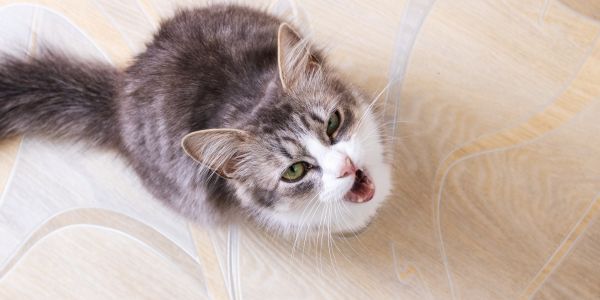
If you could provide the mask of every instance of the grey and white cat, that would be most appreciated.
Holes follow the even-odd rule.
[[[0,138],[23,134],[82,141],[98,146],[115,149],[124,156],[150,191],[175,210],[193,220],[206,224],[229,222],[235,217],[248,216],[265,226],[283,232],[321,230],[325,219],[331,232],[354,232],[368,224],[390,191],[390,166],[385,162],[381,130],[367,98],[353,86],[341,80],[325,62],[323,55],[289,25],[276,17],[253,9],[228,4],[199,9],[182,11],[163,23],[146,50],[126,70],[118,70],[109,65],[77,59],[47,49],[37,57],[20,59],[4,56],[0,61]]]

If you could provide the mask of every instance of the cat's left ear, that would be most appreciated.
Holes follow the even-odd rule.
[[[283,23],[279,26],[277,39],[278,45],[278,62],[279,78],[284,89],[290,89],[305,75],[310,72],[313,72],[321,68],[321,62],[317,55],[311,52],[307,40],[303,39],[288,23]]]
[[[231,129],[209,129],[190,133],[183,138],[181,144],[186,154],[198,162],[214,171],[222,177],[230,179],[235,177],[235,174],[238,169],[242,156],[250,151],[251,137],[247,132],[241,130]]]

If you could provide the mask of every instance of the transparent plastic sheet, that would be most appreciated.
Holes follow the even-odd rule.
[[[403,80],[408,66],[411,52],[420,29],[435,0],[409,0],[406,4],[405,10],[398,29],[398,34],[396,38],[394,53],[390,66],[387,87],[388,91],[386,92],[382,111],[385,113],[385,124],[388,124],[387,132],[393,137],[397,137],[396,130],[401,119],[400,105]],[[394,139],[392,148],[395,148],[398,140]],[[394,160],[394,150],[391,154],[391,159]]]

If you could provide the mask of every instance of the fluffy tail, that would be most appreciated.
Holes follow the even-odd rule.
[[[25,59],[9,58],[0,58],[0,139],[21,134],[31,134],[48,137],[81,140],[100,146],[116,146],[119,142],[119,133],[117,125],[116,106],[117,84],[120,73],[110,65],[71,60],[62,55],[47,52],[40,57],[29,57]]]

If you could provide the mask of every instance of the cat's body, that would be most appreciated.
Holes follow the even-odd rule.
[[[234,192],[224,179],[214,175],[209,185],[197,183],[207,181],[197,170],[198,166],[181,149],[181,140],[187,133],[209,128],[243,128],[259,121],[249,113],[269,100],[263,97],[267,85],[277,74],[277,31],[280,21],[272,17],[253,11],[222,7],[209,10],[186,11],[163,23],[160,30],[145,52],[137,58],[138,63],[127,69],[120,108],[120,123],[122,127],[123,149],[138,172],[153,175],[141,177],[154,193],[190,217],[207,216],[211,219],[218,217],[235,205]],[[169,75],[177,73],[177,79],[165,83]]]
[[[133,64],[123,72],[101,64],[73,60],[50,52],[27,61],[9,58],[0,61],[0,138],[24,133],[63,138],[77,139],[118,150],[137,172],[147,188],[158,198],[188,217],[202,223],[222,222],[239,215],[252,216],[260,222],[282,230],[317,229],[330,212],[315,212],[314,199],[323,203],[335,203],[340,220],[330,226],[332,231],[351,231],[364,227],[389,191],[389,169],[383,159],[383,149],[375,121],[360,93],[338,79],[322,61],[323,57],[276,17],[251,9],[234,6],[215,6],[208,8],[180,12],[172,19],[165,21],[145,52],[137,56]],[[302,168],[302,177],[284,181],[290,165]],[[332,135],[324,133],[334,115],[341,124]],[[329,170],[348,170],[343,176],[328,176]],[[374,154],[359,147],[359,143],[368,143]]]

